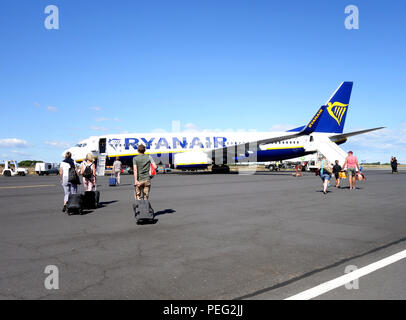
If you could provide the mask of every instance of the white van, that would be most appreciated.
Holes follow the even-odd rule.
[[[39,175],[59,174],[59,170],[57,166],[53,163],[36,163],[35,166],[35,172]]]

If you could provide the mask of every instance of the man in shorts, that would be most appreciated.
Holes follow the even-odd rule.
[[[349,151],[344,163],[343,168],[347,167],[347,173],[349,181],[350,189],[350,190],[354,190],[356,189],[355,185],[356,177],[356,172],[360,170],[358,162],[356,157],[354,156],[352,151]]]
[[[134,183],[135,189],[135,199],[138,200],[144,199],[148,201],[151,183],[150,169],[151,165],[156,169],[157,167],[152,158],[145,154],[146,149],[144,145],[138,145],[138,151],[139,155],[133,158]]]

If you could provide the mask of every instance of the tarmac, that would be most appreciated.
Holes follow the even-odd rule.
[[[157,215],[155,224],[137,225],[132,211],[133,193],[133,176],[122,176],[122,186],[108,187],[108,177],[98,177],[98,189],[101,193],[101,208],[86,211],[84,215],[67,215],[62,212],[63,193],[58,176],[0,177],[0,299],[244,299],[284,299],[345,274],[348,266],[363,267],[406,249],[406,209],[405,194],[406,170],[394,175],[385,170],[365,170],[367,181],[357,182],[357,190],[348,190],[348,181],[344,181],[341,190],[331,186],[327,195],[321,193],[322,181],[311,172],[295,179],[290,172],[258,172],[254,175],[244,174],[175,173],[160,174],[153,179],[150,200]],[[343,286],[319,295],[314,299],[406,299],[406,258],[360,278],[356,288],[349,289]],[[46,289],[45,284],[49,275],[44,271],[49,264],[58,267],[58,289]]]

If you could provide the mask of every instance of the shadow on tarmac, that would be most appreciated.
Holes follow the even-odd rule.
[[[176,212],[175,210],[171,209],[166,209],[164,210],[163,210],[155,212],[155,216],[167,214],[171,214]]]
[[[148,219],[150,220],[144,219],[146,220],[139,220],[135,223],[137,223],[137,225],[141,225],[156,224],[158,221],[158,219]]]
[[[109,205],[110,204],[118,202],[118,200],[115,200],[111,201],[99,202],[99,208],[105,207]]]

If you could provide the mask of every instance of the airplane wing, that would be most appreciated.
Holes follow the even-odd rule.
[[[377,130],[379,130],[384,128],[386,127],[379,127],[375,128],[369,129],[364,130],[351,132],[349,133],[334,135],[330,136],[329,138],[334,142],[347,139],[349,137],[370,132]]]
[[[319,122],[321,117],[320,117],[323,112],[327,107],[324,105],[319,108],[318,112],[314,115],[308,124],[302,128],[301,132],[294,132],[288,131],[286,135],[281,136],[272,138],[263,139],[246,143],[233,145],[209,151],[204,151],[207,153],[211,153],[214,151],[218,154],[230,152],[232,153],[244,147],[247,151],[254,146],[258,149],[260,145],[273,143],[295,138],[306,135],[309,135],[315,131]]]
[[[219,154],[230,153],[235,153],[237,149],[239,151],[245,150],[245,152],[248,151],[256,151],[254,150],[249,150],[252,149],[258,149],[260,145],[273,143],[290,139],[299,137],[307,134],[309,133],[300,132],[293,134],[280,136],[272,138],[263,139],[240,144],[235,144],[225,147],[221,148],[217,148],[213,150],[207,151],[203,151],[208,154],[212,154],[212,152],[214,152],[219,155]]]

